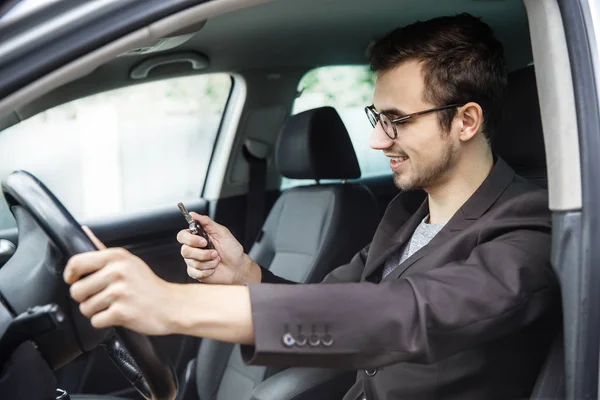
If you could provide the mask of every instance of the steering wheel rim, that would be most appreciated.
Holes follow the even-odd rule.
[[[79,253],[98,250],[94,244],[74,218],[57,198],[42,182],[29,172],[23,171],[15,171],[6,178],[2,185],[2,189],[9,206],[21,206],[34,218],[38,225],[58,248],[64,256],[68,258]],[[116,352],[110,353],[111,357],[131,358],[137,365],[150,390],[150,394],[153,399],[174,399],[177,393],[177,380],[175,372],[168,360],[147,336],[121,327],[114,327],[115,334],[125,347]],[[123,360],[113,360],[119,365]],[[94,329],[89,322],[89,329]]]

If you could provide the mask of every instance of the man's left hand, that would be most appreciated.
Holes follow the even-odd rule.
[[[107,249],[89,230],[84,228],[96,245],[100,250],[76,255],[69,259],[63,275],[65,282],[71,285],[70,292],[73,299],[80,303],[80,311],[90,319],[93,326],[97,328],[105,328],[111,326],[122,326],[146,335],[165,335],[173,333],[171,320],[178,311],[173,306],[177,291],[173,290],[173,285],[156,276],[146,263],[123,248]]]

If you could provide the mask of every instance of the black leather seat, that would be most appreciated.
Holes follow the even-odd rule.
[[[500,155],[521,175],[544,187],[547,187],[547,170],[541,118],[534,67],[530,66],[510,74],[506,113],[502,127],[492,142],[496,152]],[[558,331],[555,341],[542,368],[530,399],[543,400],[556,400],[565,398],[564,352],[562,331]]]
[[[321,281],[330,270],[349,261],[353,255],[371,240],[378,222],[379,212],[374,196],[363,184],[343,183],[319,184],[297,187],[284,191],[271,210],[263,226],[259,241],[252,248],[249,254],[257,262],[279,276],[301,283],[312,283]],[[333,108],[323,107],[292,116],[283,127],[276,146],[276,165],[281,175],[293,179],[309,179],[313,180],[336,179],[344,180],[360,177],[360,168],[348,134],[338,114]],[[278,371],[270,368],[257,366],[246,366],[241,359],[239,346],[212,340],[202,340],[195,364],[195,377],[198,399],[203,400],[235,400],[250,399],[256,386]],[[313,376],[322,376],[324,371],[304,369],[305,383]],[[261,391],[278,392],[276,387],[266,388]],[[333,371],[332,378],[334,382],[340,376]],[[344,379],[340,391],[347,390]],[[275,394],[275,399],[283,398]]]
[[[547,173],[545,149],[534,66],[529,66],[509,74],[504,113],[501,124],[497,133],[492,139],[492,147],[495,153],[502,157],[518,174],[545,188],[547,187]]]

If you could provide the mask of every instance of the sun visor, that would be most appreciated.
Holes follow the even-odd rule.
[[[169,50],[177,47],[188,41],[193,36],[205,26],[206,22],[205,20],[183,29],[173,32],[170,37],[161,38],[145,46],[137,47],[119,55],[119,57],[128,56],[133,56],[154,53]]]

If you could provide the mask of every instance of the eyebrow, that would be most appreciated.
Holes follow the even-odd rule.
[[[388,108],[381,110],[378,112],[388,115],[392,115],[397,117],[401,117],[407,115],[407,113],[397,108]]]

